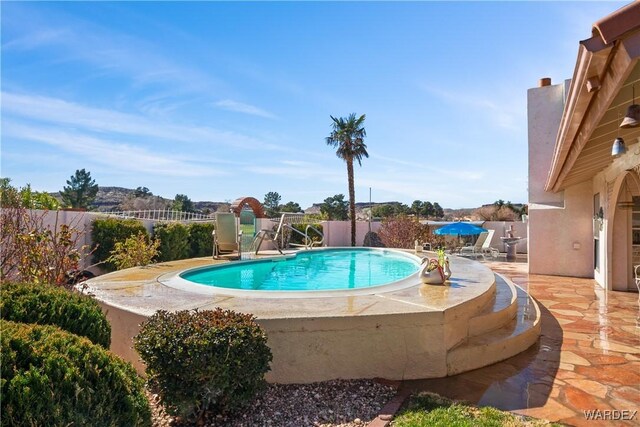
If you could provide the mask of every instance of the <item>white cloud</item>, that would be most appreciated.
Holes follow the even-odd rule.
[[[16,38],[2,44],[2,49],[5,53],[11,50],[29,50],[61,42],[69,37],[69,29],[43,29],[24,34],[23,36]]]
[[[98,138],[80,133],[76,131],[65,131],[53,128],[35,127],[22,124],[9,120],[4,120],[3,127],[3,138],[7,137],[47,144],[63,151],[80,155],[88,161],[104,165],[117,170],[165,176],[202,177],[220,175],[225,175],[226,172],[207,167],[187,159],[182,159],[173,155],[162,155],[143,148],[116,142],[108,139]]]
[[[334,169],[333,169],[309,162],[294,160],[281,160],[270,164],[260,165],[262,164],[249,165],[244,168],[248,172],[260,174],[295,178],[296,180],[305,179],[313,179],[314,181],[333,182],[341,182],[346,180],[346,176],[341,175],[338,177]]]
[[[221,144],[238,148],[260,148],[268,150],[278,150],[282,148],[246,135],[200,126],[175,125],[162,120],[152,120],[147,117],[123,113],[117,111],[84,106],[79,104],[55,98],[2,92],[2,113],[40,122],[45,122],[63,126],[74,126],[88,131],[106,133],[113,133],[178,142],[205,144]]]
[[[512,101],[500,100],[496,94],[486,95],[480,95],[467,92],[456,92],[424,84],[419,84],[420,88],[426,92],[435,96],[450,104],[458,107],[464,110],[471,111],[475,114],[483,115],[490,119],[495,125],[503,129],[512,130],[520,130],[518,113],[519,109],[514,106]]]
[[[3,30],[3,52],[7,49],[19,51],[32,50],[56,51],[57,61],[78,62],[89,64],[107,74],[127,77],[136,85],[161,85],[175,93],[200,93],[226,87],[224,82],[216,78],[209,72],[204,72],[194,67],[177,63],[174,59],[161,54],[163,46],[106,27],[83,19],[50,9],[45,14],[41,9],[27,5],[12,5],[11,14],[13,21],[20,22],[20,26],[11,21],[5,34]]]
[[[243,103],[227,99],[226,100],[222,100],[215,103],[215,107],[216,106],[225,110],[247,114],[275,120],[276,116],[269,112],[252,105]]]

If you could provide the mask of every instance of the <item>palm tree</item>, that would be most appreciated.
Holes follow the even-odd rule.
[[[349,208],[351,223],[351,245],[355,247],[355,239],[356,229],[354,176],[353,161],[357,160],[360,166],[363,157],[369,157],[364,140],[366,136],[366,131],[362,125],[365,119],[364,114],[357,118],[355,113],[351,113],[347,118],[337,118],[330,116],[333,121],[331,134],[326,139],[327,145],[337,148],[336,155],[345,161],[347,166],[349,193]]]

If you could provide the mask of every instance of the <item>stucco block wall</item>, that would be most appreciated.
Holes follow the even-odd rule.
[[[593,209],[591,180],[569,188],[564,193],[564,208],[545,205],[539,205],[534,209],[529,209],[529,273],[582,277],[593,277],[593,224],[592,213]]]

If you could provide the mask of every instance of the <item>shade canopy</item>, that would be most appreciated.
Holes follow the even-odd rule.
[[[489,231],[485,229],[467,222],[456,222],[444,226],[440,228],[435,230],[434,233],[438,235],[454,235],[459,236],[472,235],[476,235],[485,232]]]

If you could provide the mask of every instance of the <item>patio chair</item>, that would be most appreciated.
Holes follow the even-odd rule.
[[[239,259],[241,256],[241,251],[242,231],[239,227],[239,223],[234,213],[215,213],[215,228],[212,234],[213,236],[213,259],[219,259],[221,255],[232,254],[236,251]]]
[[[459,253],[461,256],[465,256],[469,255],[473,256],[482,255],[482,247],[488,236],[489,232],[484,232],[479,234],[477,239],[474,245],[469,245],[461,247]]]
[[[483,244],[482,243],[481,251],[482,255],[489,255],[494,258],[497,258],[499,254],[499,250],[490,246],[495,230],[491,229],[490,229]]]

